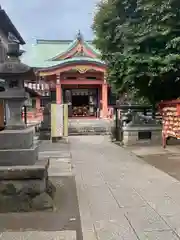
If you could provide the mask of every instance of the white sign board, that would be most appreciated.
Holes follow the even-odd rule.
[[[51,137],[62,137],[63,135],[63,128],[64,130],[63,121],[63,104],[51,104]]]

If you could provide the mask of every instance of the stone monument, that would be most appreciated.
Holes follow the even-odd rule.
[[[129,103],[130,104],[124,104],[115,106],[114,111],[115,109],[115,119],[114,124],[112,127],[112,140],[115,141],[119,142],[125,146],[137,145],[146,144],[160,144],[161,142],[162,130],[162,126],[160,122],[153,118],[152,106],[141,105],[137,104],[133,104]],[[151,116],[148,116],[147,113],[151,113]]]
[[[33,69],[26,65],[20,62],[19,58],[21,54],[18,43],[12,42],[8,44],[8,57],[6,61],[0,64],[0,78],[5,80],[5,91],[0,92],[0,99],[5,101],[9,110],[9,116],[6,120],[6,125],[4,130],[0,132],[0,211],[26,211],[39,210],[53,207],[52,200],[52,185],[48,179],[48,169],[49,163],[48,159],[38,160],[38,145],[33,142],[33,128],[28,126],[22,121],[21,112],[24,102],[28,97],[24,87],[24,79],[35,79],[35,75]]]
[[[123,133],[123,144],[126,146],[128,146],[140,144],[160,144],[161,142],[162,132],[162,128],[161,124],[156,121],[156,120],[146,116],[144,116],[136,112],[132,113],[132,120],[130,121],[122,127]]]
[[[39,129],[40,134],[39,139],[42,140],[50,140],[51,138],[51,105],[49,104],[47,104],[44,109],[43,112],[43,122],[42,120],[41,125]]]

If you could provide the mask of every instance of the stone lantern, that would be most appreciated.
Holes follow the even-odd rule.
[[[26,99],[28,99],[28,95],[25,91],[24,84],[24,80],[27,79],[35,79],[35,75],[32,68],[20,62],[19,58],[23,52],[19,50],[19,44],[12,42],[14,43],[9,43],[8,48],[7,59],[4,63],[0,64],[0,78],[5,80],[5,91],[0,94],[0,99],[1,99],[5,100],[8,106],[10,112],[10,116],[7,120],[6,127],[6,129],[23,129],[27,126],[23,123],[21,116],[21,110],[23,106]]]
[[[0,92],[0,100],[4,101],[9,113],[6,122],[5,130],[0,132],[0,165],[30,165],[35,163],[38,157],[38,147],[33,145],[33,129],[25,126],[27,125],[23,122],[21,114],[23,105],[25,100],[28,99],[28,95],[25,90],[24,85],[24,79],[30,79],[35,80],[35,76],[34,72],[32,68],[22,63],[19,58],[23,52],[19,48],[19,44],[13,42],[8,44],[7,60],[0,64],[0,79],[5,80],[5,91]]]
[[[53,209],[53,200],[52,200],[55,189],[48,178],[49,159],[38,159],[38,144],[33,141],[34,130],[33,127],[27,127],[21,117],[21,111],[25,101],[28,97],[24,87],[24,80],[30,79],[34,81],[35,77],[33,69],[26,65],[20,62],[19,56],[23,53],[19,49],[19,45],[13,42],[9,44],[6,62],[0,63],[0,79],[4,79],[4,91],[0,91],[0,100],[3,100],[7,105],[9,114],[6,120],[6,125],[4,130],[0,131],[0,212],[12,212],[29,211],[49,209]]]

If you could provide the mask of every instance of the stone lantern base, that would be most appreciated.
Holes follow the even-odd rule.
[[[33,128],[31,127],[19,130],[6,130],[0,131],[0,166],[24,165],[31,165],[35,163],[37,161],[38,157],[38,146],[33,143]]]
[[[19,129],[16,126],[11,128],[10,127],[0,132],[0,212],[21,212],[28,211],[49,210],[53,210],[53,198],[55,191],[55,187],[51,183],[48,178],[48,174],[49,160],[42,160],[38,159],[38,147],[37,143],[34,143],[34,131],[33,127],[27,127]]]
[[[20,166],[4,167],[0,167],[0,212],[22,212],[53,209],[53,199],[55,191],[55,188],[49,180],[48,177],[48,172],[49,160],[38,160],[35,165],[27,166]]]
[[[0,212],[12,212],[29,211],[40,210],[53,209],[53,198],[55,189],[51,183],[48,178],[48,174],[49,160],[42,160],[38,159],[38,145],[33,143],[33,127],[23,129],[19,130],[11,130],[7,129],[0,132]]]

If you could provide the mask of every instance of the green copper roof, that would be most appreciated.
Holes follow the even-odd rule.
[[[41,40],[41,39],[36,41],[36,44],[30,45],[26,45],[26,51],[21,58],[22,62],[32,67],[39,68],[48,68],[61,65],[62,64],[67,64],[71,62],[93,62],[98,64],[104,64],[104,62],[97,58],[81,57],[75,57],[64,60],[56,61],[52,60],[57,56],[60,55],[69,51],[74,47],[77,42],[77,39],[73,40],[75,41],[69,40]],[[86,47],[91,49],[91,51],[98,55],[101,54],[94,47],[92,43],[92,41],[83,41],[83,42]]]
[[[74,57],[72,58],[59,61],[45,61],[44,64],[40,67],[38,68],[48,68],[55,67],[61,65],[65,65],[71,63],[96,63],[98,65],[104,65],[106,64],[102,61],[98,59],[85,57]]]

